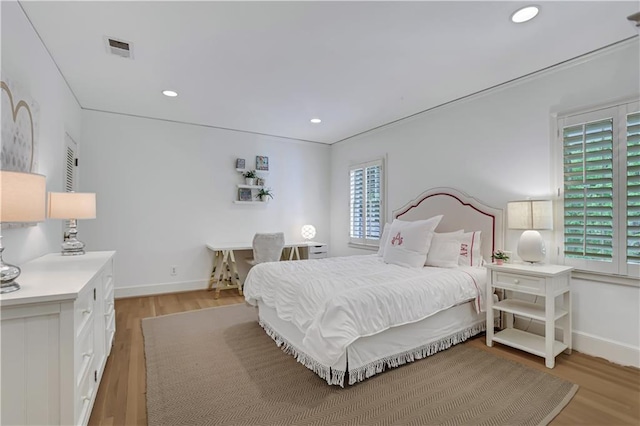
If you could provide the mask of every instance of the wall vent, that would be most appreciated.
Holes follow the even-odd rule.
[[[131,43],[123,40],[105,36],[104,38],[106,43],[107,53],[121,57],[126,58],[133,59],[133,47]]]

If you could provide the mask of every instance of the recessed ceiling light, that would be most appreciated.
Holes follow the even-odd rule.
[[[161,92],[163,93],[162,94],[169,97],[177,97],[178,95],[178,93],[174,91],[170,90],[165,90]]]
[[[523,23],[528,21],[536,17],[539,12],[539,8],[536,6],[527,6],[518,10],[511,16],[511,20],[515,23]]]
[[[309,121],[312,123],[316,124],[321,123],[322,120],[318,118],[313,118]]]

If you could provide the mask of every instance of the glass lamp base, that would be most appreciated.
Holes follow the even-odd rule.
[[[61,253],[63,256],[84,255],[86,251],[84,250],[85,244],[75,238],[69,238],[61,244],[61,249],[62,247]]]
[[[20,286],[15,281],[19,276],[21,272],[20,268],[14,265],[8,264],[3,261],[2,257],[2,253],[4,250],[0,243],[0,294],[8,293],[19,290]]]
[[[3,294],[8,293],[19,290],[20,288],[19,284],[16,282],[13,282],[5,284],[5,283],[0,284],[0,294]]]

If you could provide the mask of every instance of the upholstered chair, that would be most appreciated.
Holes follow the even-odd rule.
[[[276,233],[256,233],[254,236],[252,245],[253,249],[253,259],[247,259],[248,264],[255,265],[261,263],[279,261],[281,257],[284,245],[284,233],[280,232]]]

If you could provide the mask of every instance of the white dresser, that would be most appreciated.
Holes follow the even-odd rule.
[[[16,292],[0,295],[1,387],[0,424],[31,425],[87,425],[107,358],[111,350],[115,328],[113,251],[103,252],[90,252],[80,256],[65,256],[50,254],[21,265],[22,273],[18,279],[21,289]]]

